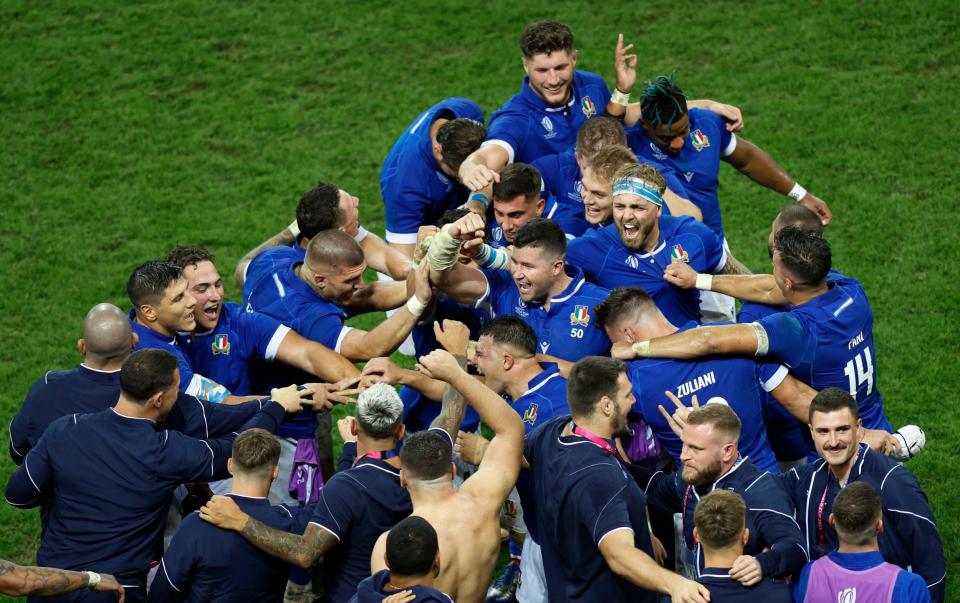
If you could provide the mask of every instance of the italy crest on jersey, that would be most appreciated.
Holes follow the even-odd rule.
[[[214,337],[211,345],[212,351],[214,355],[229,355],[231,346],[227,334],[219,334]]]
[[[570,325],[576,325],[589,326],[590,318],[588,307],[583,305],[576,305],[570,316]]]
[[[523,416],[523,421],[528,423],[532,425],[536,423],[537,418],[538,414],[538,407],[537,403],[531,403],[527,408]]]
[[[594,103],[589,96],[584,96],[581,103],[581,108],[584,115],[588,119],[597,113],[597,111]]]
[[[671,256],[671,261],[676,262],[680,262],[689,263],[689,256],[687,252],[683,249],[681,245],[677,244],[672,247]]]
[[[690,134],[692,144],[696,151],[700,152],[703,148],[711,146],[708,138],[699,128]]]

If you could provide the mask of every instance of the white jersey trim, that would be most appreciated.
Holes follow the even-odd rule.
[[[343,342],[348,333],[353,329],[347,326],[343,326],[337,338],[335,345],[334,352],[340,353]]]
[[[731,155],[735,150],[737,146],[737,138],[735,134],[731,132],[730,140],[725,148],[721,152],[721,157],[727,157]]]
[[[493,139],[485,141],[481,144],[481,148],[486,146],[493,145],[498,146],[505,150],[508,154],[508,164],[513,163],[515,159],[515,151],[511,145],[505,141],[497,139]]]
[[[781,364],[774,374],[766,381],[761,383],[762,388],[764,391],[769,393],[781,385],[789,373],[788,369]]]
[[[385,234],[385,238],[388,243],[391,243],[405,245],[413,245],[417,243],[417,233],[397,233],[387,230]]]
[[[280,347],[284,339],[291,330],[288,326],[281,324],[276,330],[270,340],[264,354],[265,361],[274,362]]]
[[[597,546],[598,548],[606,537],[613,533],[618,531],[627,530],[634,534],[633,528],[625,526],[621,527],[615,528],[605,533],[597,542]]]

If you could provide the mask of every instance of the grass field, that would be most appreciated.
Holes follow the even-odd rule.
[[[226,277],[244,252],[289,222],[299,194],[322,178],[360,196],[364,225],[382,234],[383,214],[378,185],[379,165],[396,137],[421,110],[447,95],[473,97],[489,114],[518,89],[522,75],[516,39],[527,22],[552,16],[570,23],[577,37],[581,68],[602,73],[612,86],[612,52],[618,31],[639,44],[641,79],[676,69],[688,95],[721,99],[743,107],[746,137],[762,146],[792,175],[831,205],[836,221],[828,230],[837,268],[861,280],[873,303],[880,386],[893,424],[918,423],[927,430],[928,450],[909,465],[930,497],[950,564],[949,600],[960,600],[960,502],[960,419],[953,407],[957,389],[960,228],[958,125],[959,18],[952,2],[851,2],[575,3],[287,2],[261,6],[201,2],[39,3],[9,0],[0,5],[0,229],[0,384],[0,419],[6,426],[31,383],[47,369],[71,367],[80,361],[74,346],[84,312],[103,300],[129,309],[123,285],[132,267],[181,243],[209,245]],[[784,199],[724,167],[721,192],[728,238],[736,254],[755,270],[767,271],[766,233]],[[31,563],[38,538],[37,514],[1,507],[0,557]],[[4,484],[14,465],[0,464]]]

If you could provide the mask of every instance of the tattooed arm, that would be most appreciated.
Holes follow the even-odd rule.
[[[226,496],[215,496],[200,509],[200,518],[222,528],[238,532],[247,540],[263,551],[286,562],[308,569],[327,551],[339,542],[338,536],[313,523],[308,524],[302,536],[273,528],[243,513],[232,499]]]
[[[753,274],[751,270],[747,267],[729,252],[725,264],[718,274],[739,275],[746,275]]]
[[[463,395],[451,385],[447,384],[443,396],[441,410],[439,414],[430,426],[431,429],[436,428],[445,430],[452,438],[456,438],[458,432],[466,410],[466,401]],[[462,370],[466,371],[467,363],[466,356],[456,355],[455,357]]]
[[[91,578],[87,573],[42,567],[24,567],[5,560],[0,560],[0,593],[13,596],[49,596],[63,594],[89,587]],[[111,574],[99,574],[100,582],[94,589],[99,592],[117,592],[121,603],[124,599],[124,589]]]

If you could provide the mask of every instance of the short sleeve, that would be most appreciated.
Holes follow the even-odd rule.
[[[199,391],[191,391],[189,387],[193,384],[196,388],[196,383],[193,383],[194,372],[190,363],[181,349],[173,345],[172,350],[176,356],[178,361],[178,366],[180,374],[180,391],[196,396]]]
[[[702,249],[702,254],[697,254],[691,257],[690,265],[699,272],[714,273],[722,269],[726,262],[726,255],[722,240],[708,227],[702,223],[691,219],[686,228],[685,235],[695,237],[699,242]]]
[[[352,478],[345,473],[339,473],[322,488],[320,498],[316,504],[313,514],[310,518],[309,523],[314,524],[328,531],[341,541],[347,536],[355,519],[357,502],[359,498],[354,491]]]
[[[608,465],[591,472],[589,479],[582,480],[577,490],[575,505],[578,521],[589,530],[594,543],[598,546],[606,536],[615,531],[623,529],[633,529],[627,504],[628,498],[625,493],[628,483],[627,478],[619,468],[612,465]]]
[[[238,315],[241,323],[241,341],[249,345],[255,345],[256,356],[267,361],[273,361],[283,339],[290,330],[274,318],[258,312],[246,312]]]
[[[330,313],[315,317],[313,321],[302,320],[301,325],[302,329],[299,333],[304,337],[322,344],[332,350],[339,351],[339,345],[342,340],[342,336],[341,331],[347,328],[343,323],[342,317],[334,313]]]
[[[424,194],[415,190],[409,186],[401,186],[395,195],[391,195],[385,199],[386,219],[386,240],[391,243],[404,244],[415,244],[417,231],[424,223],[426,214],[429,208],[429,203]],[[394,177],[399,178],[404,177],[397,173]]]
[[[807,347],[807,334],[802,323],[791,312],[779,312],[765,317],[752,324],[761,326],[767,337],[767,355],[778,358],[789,367],[795,367],[801,363]]]
[[[789,373],[787,368],[778,362],[763,360],[756,361],[756,368],[758,381],[765,392],[770,392],[777,388],[782,383]]]
[[[529,131],[529,120],[527,116],[515,113],[508,113],[497,116],[492,122],[485,141],[481,146],[497,145],[507,151],[510,164],[515,160],[516,152],[524,146]]]

